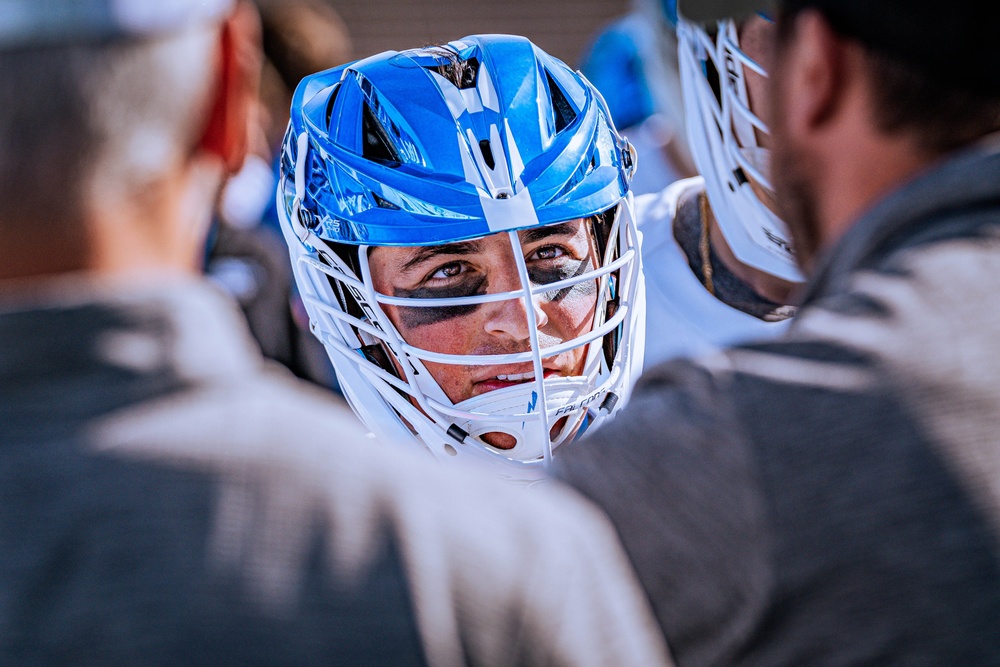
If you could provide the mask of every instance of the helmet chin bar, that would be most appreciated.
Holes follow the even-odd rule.
[[[366,246],[358,246],[359,277],[327,243],[279,206],[286,237],[292,232],[301,251],[294,264],[314,332],[326,347],[342,379],[349,402],[369,428],[392,441],[406,433],[442,459],[462,454],[511,465],[523,472],[550,463],[553,448],[575,436],[589,414],[591,427],[611,414],[630,389],[629,374],[620,367],[630,351],[633,322],[629,315],[634,306],[640,279],[636,231],[630,207],[619,205],[600,267],[581,275],[539,286],[530,282],[517,231],[508,232],[523,289],[504,293],[440,299],[398,298],[373,291]],[[382,304],[412,307],[442,307],[501,301],[515,298],[525,300],[531,349],[521,353],[498,355],[459,355],[438,353],[408,345],[382,310]],[[545,349],[540,348],[533,297],[595,279],[599,284],[594,326],[584,335]],[[486,365],[532,362],[534,380],[452,403],[424,366],[424,362],[464,365]],[[544,378],[543,359],[585,346],[587,351],[581,376]],[[389,367],[380,366],[361,354],[363,348],[382,345],[393,364]],[[610,366],[603,353],[601,340],[619,330],[621,343]],[[489,433],[509,434],[515,443],[512,449],[496,449],[482,438]],[[338,288],[356,301],[364,315],[357,317],[338,307]],[[605,320],[608,301],[618,299],[618,309]],[[398,424],[386,425],[387,410]]]
[[[793,283],[804,280],[795,260],[788,227],[759,199],[753,185],[773,193],[769,151],[757,144],[756,131],[769,135],[769,127],[749,109],[745,69],[766,77],[766,71],[739,48],[736,25],[731,20],[719,22],[714,41],[702,27],[682,19],[678,26],[679,58],[690,144],[695,163],[704,180],[713,213],[734,255],[743,263]],[[719,98],[710,83],[707,70],[710,64],[718,75]]]
[[[564,406],[579,404],[580,399],[592,393],[592,383],[585,377],[571,377],[550,378],[542,382],[546,400],[545,419],[515,422],[497,421],[490,419],[460,420],[455,424],[469,435],[508,458],[527,461],[545,458],[545,442],[554,447],[575,434],[587,413],[583,410],[567,411]],[[530,382],[478,395],[459,403],[455,407],[473,414],[486,414],[492,416],[515,416],[520,419],[523,415],[535,412],[539,397],[536,382]],[[482,437],[493,433],[501,433],[513,439],[515,445],[508,449],[499,450],[489,445]],[[546,427],[560,429],[554,436]],[[558,426],[560,420],[565,422]]]

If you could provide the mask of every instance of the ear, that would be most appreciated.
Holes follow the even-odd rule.
[[[204,134],[199,144],[201,149],[221,158],[228,172],[233,173],[239,170],[248,152],[250,128],[257,106],[262,59],[260,42],[261,36],[259,17],[251,3],[241,0],[232,15],[223,23],[219,38],[220,70],[216,85],[211,114]]]
[[[781,62],[777,88],[782,99],[779,104],[784,116],[782,125],[793,133],[809,133],[819,130],[836,117],[843,104],[847,88],[847,58],[845,41],[836,34],[821,13],[807,8],[796,15],[789,36],[778,57]]]

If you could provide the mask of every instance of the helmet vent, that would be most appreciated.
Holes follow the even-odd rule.
[[[372,192],[372,195],[375,201],[376,205],[380,208],[392,210],[400,210],[400,207],[393,203],[380,196],[378,193]]]
[[[335,102],[340,91],[340,87],[338,84],[330,95],[326,108],[326,126],[328,133],[330,130],[331,121]]]
[[[400,159],[391,142],[385,129],[375,116],[369,106],[365,105],[363,109],[362,129],[363,137],[362,156],[373,161],[391,166],[399,166]]]
[[[453,52],[447,49],[442,49],[440,55],[448,60],[448,64],[441,64],[434,66],[426,67],[426,69],[436,72],[460,89],[476,88],[480,64],[477,58],[470,58],[466,60],[462,60]]]
[[[478,142],[485,163],[491,171],[495,169],[495,160],[489,139],[484,139]]]
[[[572,107],[564,94],[549,72],[546,69],[546,77],[551,99],[556,133],[559,133],[575,120],[577,114]]]

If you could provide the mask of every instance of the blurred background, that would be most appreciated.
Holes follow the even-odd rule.
[[[627,11],[628,0],[325,0],[337,11],[345,23],[353,44],[353,57],[357,58],[390,49],[412,48],[444,42],[470,34],[481,33],[512,33],[526,36],[546,51],[574,66],[600,26]]]

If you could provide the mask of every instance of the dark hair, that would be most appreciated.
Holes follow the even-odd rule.
[[[885,133],[910,132],[920,148],[932,153],[942,153],[952,151],[1000,129],[1000,94],[973,89],[967,84],[956,82],[896,56],[889,55],[859,40],[865,54],[865,65],[874,103],[873,117],[878,129]],[[784,8],[778,19],[778,41],[784,44],[793,32],[795,18],[802,8]],[[835,31],[846,36],[852,34],[834,17],[829,17],[823,9],[819,8]]]
[[[873,111],[877,127],[885,133],[912,131],[920,147],[930,152],[941,153],[956,149],[990,133],[1000,130],[1000,95],[983,93],[954,85],[935,76],[929,76],[919,68],[894,57],[867,48],[867,69],[875,107]]]
[[[474,58],[465,61],[453,50],[444,46],[425,46],[425,50],[442,60],[441,64],[434,68],[436,72],[460,89],[469,88],[475,86],[478,73],[478,61]]]
[[[98,139],[79,79],[79,62],[84,59],[78,52],[89,49],[82,47],[29,48],[4,52],[0,58],[0,96],[5,100],[0,118],[0,233],[6,236],[15,233],[44,236],[70,233],[68,227],[82,218],[86,168],[97,159]],[[37,226],[42,220],[49,227],[42,229]]]

